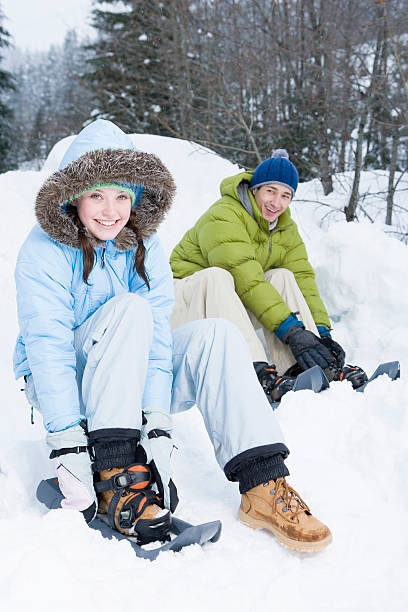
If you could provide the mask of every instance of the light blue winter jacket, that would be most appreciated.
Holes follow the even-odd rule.
[[[76,358],[73,344],[74,330],[108,300],[124,292],[133,292],[143,297],[150,303],[154,324],[154,336],[149,357],[148,370],[143,399],[143,406],[169,411],[172,379],[172,352],[169,320],[173,303],[172,272],[155,231],[170,205],[175,186],[167,170],[155,156],[136,151],[130,138],[112,123],[98,119],[77,136],[66,153],[58,171],[45,182],[37,197],[36,212],[39,223],[31,231],[20,250],[15,273],[20,331],[14,354],[14,366],[16,378],[32,373],[35,387],[46,429],[50,431],[61,430],[79,422],[81,418],[76,375]],[[84,188],[115,179],[125,183],[142,185],[144,190],[131,215],[131,220],[146,248],[145,267],[150,285],[150,291],[133,266],[137,243],[134,232],[125,227],[113,241],[99,242],[94,238],[95,263],[86,284],[83,279],[83,259],[78,240],[78,232],[66,213],[65,206],[67,199]]]

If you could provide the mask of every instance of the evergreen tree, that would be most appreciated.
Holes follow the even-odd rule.
[[[94,100],[88,84],[82,78],[87,56],[87,52],[78,40],[74,31],[69,31],[62,46],[52,46],[47,52],[27,53],[21,56],[15,74],[17,88],[11,100],[14,111],[14,119],[12,153],[17,165],[26,164],[32,168],[40,168],[52,146],[63,137],[79,132],[91,116],[94,105]]]
[[[166,132],[158,120],[159,115],[168,113],[171,90],[166,63],[172,61],[170,56],[172,36],[170,28],[170,16],[167,2],[147,2],[143,0],[125,0],[119,4],[126,6],[123,10],[104,10],[96,8],[93,12],[94,19],[93,25],[98,32],[98,41],[88,47],[93,55],[89,61],[90,69],[87,78],[98,101],[98,116],[110,119],[119,125],[124,131],[151,131]],[[108,0],[108,4],[117,5],[119,0]]]
[[[58,89],[56,102],[57,106],[56,113],[58,120],[59,132],[62,137],[76,133],[82,129],[83,125],[90,117],[94,108],[95,101],[95,97],[84,77],[87,66],[86,62],[89,55],[84,46],[79,42],[75,29],[67,33],[64,40],[60,64],[61,76]]]
[[[10,146],[12,139],[12,111],[8,105],[4,100],[5,94],[14,88],[14,82],[10,72],[0,68],[0,172],[7,171],[13,167],[10,157]],[[0,7],[0,49],[9,46],[9,33],[1,25],[3,18]],[[3,57],[0,54],[0,63]]]

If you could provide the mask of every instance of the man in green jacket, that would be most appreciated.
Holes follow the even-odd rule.
[[[330,379],[340,380],[347,377],[358,388],[367,378],[360,368],[344,365],[345,354],[341,346],[331,338],[329,317],[318,290],[313,269],[308,260],[306,249],[288,208],[298,186],[298,173],[285,150],[276,150],[252,172],[242,172],[221,182],[221,198],[204,213],[173,250],[170,261],[175,281],[176,302],[172,318],[173,328],[193,319],[216,317],[229,319],[239,327],[249,346],[258,377],[270,401],[276,401],[293,386],[296,374],[317,364],[323,368]],[[255,331],[262,328],[269,353],[275,365],[269,365],[265,350]]]

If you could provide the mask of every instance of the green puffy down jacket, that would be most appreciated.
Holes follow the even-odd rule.
[[[231,273],[234,279],[236,291],[245,307],[251,311],[266,328],[272,332],[289,316],[290,310],[274,287],[264,279],[264,271],[275,268],[285,268],[293,272],[299,287],[306,300],[316,324],[331,327],[328,315],[317,288],[314,271],[308,260],[306,249],[288,209],[279,216],[277,226],[270,232],[268,223],[262,216],[248,187],[253,172],[244,172],[224,180],[221,184],[221,198],[216,202],[199,218],[194,227],[187,232],[171,254],[170,262],[175,278],[183,278],[203,269],[215,266],[225,269]],[[253,210],[246,209],[238,194],[243,188],[248,195],[246,205]]]

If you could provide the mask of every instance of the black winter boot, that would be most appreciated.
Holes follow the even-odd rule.
[[[268,364],[265,362],[254,362],[254,367],[259,381],[270,403],[279,402],[284,394],[292,390],[296,380],[288,376],[279,376],[277,372],[275,364]]]

